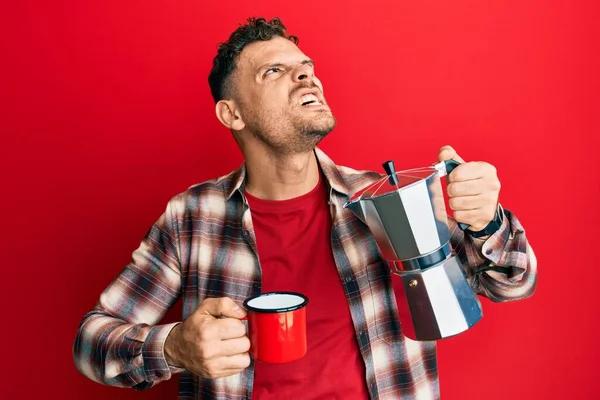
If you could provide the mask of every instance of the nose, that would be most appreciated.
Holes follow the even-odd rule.
[[[295,82],[305,81],[310,80],[314,77],[314,71],[312,66],[308,64],[301,64],[303,65],[298,66],[294,72],[293,78]]]

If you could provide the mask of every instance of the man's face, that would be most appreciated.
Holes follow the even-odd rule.
[[[336,121],[325,100],[321,83],[315,76],[313,63],[293,42],[281,37],[276,37],[271,40],[255,42],[247,46],[239,56],[236,70],[233,75],[235,91],[234,96],[246,129],[270,148],[282,154],[307,151],[312,149],[335,127]]]

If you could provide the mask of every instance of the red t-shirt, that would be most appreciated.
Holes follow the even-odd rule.
[[[251,211],[262,274],[262,292],[281,291],[295,291],[306,295],[310,301],[307,307],[307,354],[302,359],[284,364],[255,363],[255,374],[252,400],[279,399],[367,399],[364,365],[358,347],[348,305],[331,249],[331,217],[324,180],[320,178],[318,185],[309,193],[293,199],[282,201],[261,200],[246,192]]]

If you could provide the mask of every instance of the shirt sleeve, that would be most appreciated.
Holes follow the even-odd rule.
[[[95,307],[84,316],[80,323],[73,346],[73,355],[75,366],[83,375],[96,382],[111,386],[132,388],[138,390],[147,389],[181,371],[168,365],[163,350],[165,341],[171,330],[178,323],[164,324],[157,324],[164,315],[180,297],[181,279],[181,268],[179,260],[178,231],[174,210],[175,206],[172,199],[165,211],[145,235],[138,248],[133,252],[131,260],[105,289],[101,294]]]
[[[523,299],[532,296],[535,290],[537,281],[537,260],[533,250],[526,236],[526,232],[517,217],[510,211],[501,207],[498,209],[504,213],[502,225],[495,233],[486,238],[474,238],[464,232],[457,226],[456,221],[450,218],[449,223],[452,234],[451,239],[452,244],[459,257],[465,266],[465,272],[475,292],[496,302],[500,302]]]

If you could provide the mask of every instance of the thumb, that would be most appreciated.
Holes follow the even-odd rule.
[[[441,147],[438,154],[438,160],[440,161],[444,161],[452,159],[459,162],[461,164],[465,162],[450,145],[446,145],[442,147]]]
[[[239,307],[230,297],[223,297],[221,298],[208,298],[203,301],[197,310],[197,313],[204,315],[210,315],[216,318],[223,317],[238,318],[242,318],[246,316],[246,311]]]

